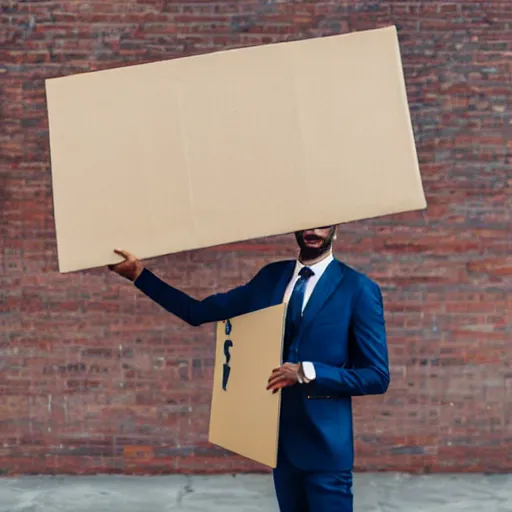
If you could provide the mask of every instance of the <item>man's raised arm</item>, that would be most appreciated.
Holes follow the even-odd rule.
[[[197,326],[210,322],[217,322],[243,314],[250,311],[251,295],[254,279],[243,285],[226,292],[212,295],[202,300],[198,300],[178,289],[166,283],[147,269],[139,259],[127,251],[116,249],[115,253],[123,257],[125,260],[115,265],[109,265],[109,269],[132,282],[138,289],[166,310],[190,325]]]

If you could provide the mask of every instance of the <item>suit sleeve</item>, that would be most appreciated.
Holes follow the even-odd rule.
[[[346,394],[354,396],[368,395],[385,393],[388,388],[390,381],[387,344],[382,295],[380,289],[376,283],[368,280],[362,283],[355,305],[351,325],[351,368],[340,368],[321,363],[314,363],[316,378],[314,382],[317,391],[324,393],[333,393]]]
[[[214,294],[202,300],[198,300],[163,281],[146,268],[134,283],[137,288],[163,308],[190,325],[197,326],[210,322],[217,322],[249,312],[250,306],[250,301],[256,277],[247,283],[224,293]]]

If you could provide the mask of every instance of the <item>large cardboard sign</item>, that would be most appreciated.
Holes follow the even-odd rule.
[[[281,365],[282,345],[284,325],[285,304],[278,305],[257,311],[218,323],[213,387],[209,435],[209,441],[228,450],[272,468],[276,468],[280,409],[280,392],[274,394],[266,389],[268,379],[273,369]]]
[[[343,35],[250,47],[46,80],[54,203],[59,269],[63,273],[120,262],[112,250],[118,246],[145,258],[321,226],[426,208],[409,112],[396,28],[388,27]]]

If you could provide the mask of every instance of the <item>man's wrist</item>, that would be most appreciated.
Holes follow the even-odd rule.
[[[131,280],[132,280],[133,284],[135,284],[142,274],[145,268],[143,264],[141,262],[137,267],[135,272],[134,275]]]

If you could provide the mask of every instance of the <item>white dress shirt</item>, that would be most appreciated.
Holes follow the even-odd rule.
[[[314,289],[327,267],[332,262],[334,258],[331,251],[325,258],[314,264],[307,266],[315,273],[307,280],[304,296],[302,307],[303,312],[311,296]],[[299,277],[299,273],[302,268],[306,266],[297,260],[293,275],[286,289],[283,300],[287,304],[289,300],[295,284]],[[316,375],[313,363],[309,362],[303,362],[302,365],[304,374],[308,382],[315,379]]]

